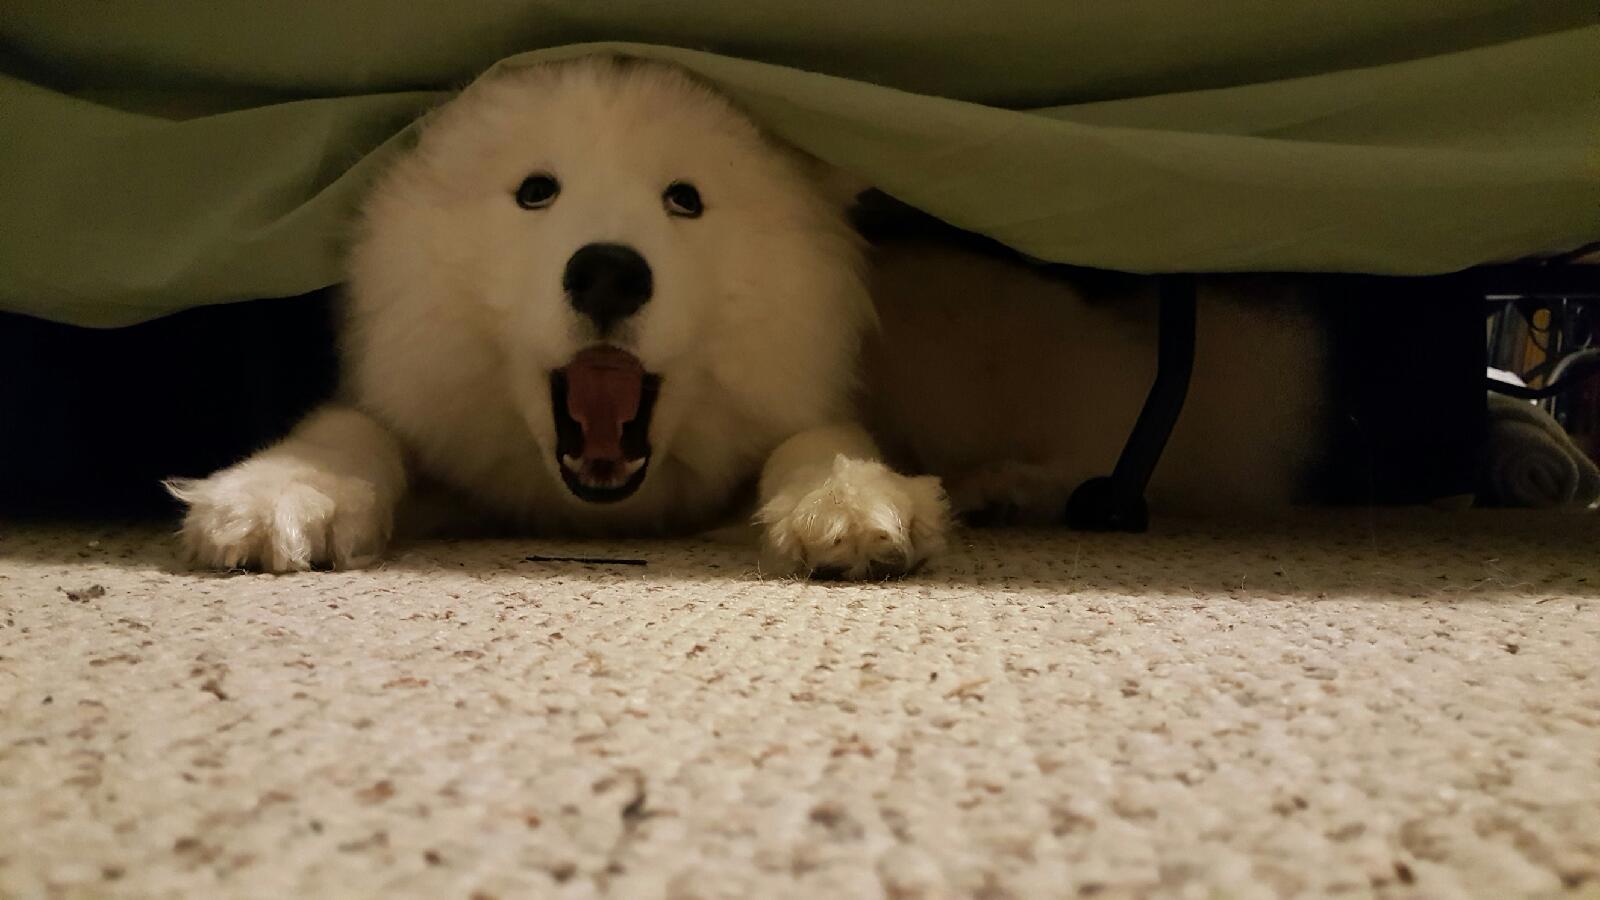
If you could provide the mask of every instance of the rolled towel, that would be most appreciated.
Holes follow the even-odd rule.
[[[1550,415],[1532,403],[1490,392],[1488,396],[1488,431],[1483,471],[1480,480],[1480,500],[1493,505],[1536,508],[1589,507],[1600,501],[1600,470]]]

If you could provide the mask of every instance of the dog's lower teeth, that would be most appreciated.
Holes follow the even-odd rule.
[[[559,458],[562,467],[584,484],[596,488],[615,488],[624,485],[646,465],[646,458],[633,459],[616,464],[611,477],[600,477],[590,472],[581,458],[568,454],[564,454]]]

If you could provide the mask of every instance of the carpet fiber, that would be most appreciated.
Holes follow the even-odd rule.
[[[0,538],[0,896],[572,898],[985,897],[1594,896],[1600,875],[1600,529],[1590,517],[1429,513],[1321,516],[1250,531],[1165,523],[1151,536],[962,532],[944,563],[904,582],[855,586],[758,580],[745,548],[719,543],[432,542],[403,546],[377,571],[276,577],[175,572],[169,536],[147,528],[8,527]],[[642,559],[643,564],[526,559],[529,555]]]

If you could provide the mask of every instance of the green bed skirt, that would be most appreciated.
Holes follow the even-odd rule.
[[[197,305],[300,294],[336,282],[350,213],[371,173],[405,141],[408,122],[486,69],[606,50],[675,61],[718,83],[778,135],[927,212],[1046,260],[1137,272],[1265,270],[1427,274],[1563,251],[1600,239],[1600,31],[1593,0],[1342,0],[919,2],[667,2],[663,0],[445,2],[180,0],[162,2],[13,0],[0,18],[0,309],[89,326],[121,326]]]

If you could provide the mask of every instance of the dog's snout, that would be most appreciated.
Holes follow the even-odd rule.
[[[563,286],[573,307],[593,321],[601,333],[605,333],[616,323],[634,314],[650,299],[653,288],[652,272],[646,260],[633,248],[615,243],[592,243],[582,247],[573,254],[565,267]]]

